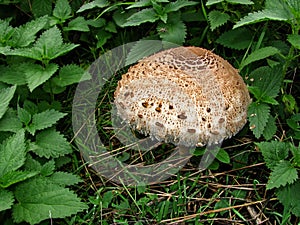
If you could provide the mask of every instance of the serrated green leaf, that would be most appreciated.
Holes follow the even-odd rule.
[[[165,12],[167,13],[172,12],[176,12],[180,9],[187,6],[191,6],[199,4],[199,2],[184,0],[178,0],[174,2],[171,2],[164,7]]]
[[[70,18],[71,16],[71,8],[69,4],[68,0],[57,0],[55,6],[54,10],[53,11],[53,16],[54,16],[62,21],[64,21]]]
[[[46,15],[50,15],[52,12],[52,0],[42,0],[44,1],[37,0],[33,0],[31,8],[32,8],[32,12],[36,18]]]
[[[14,135],[13,135],[4,141],[0,146],[0,177],[9,172],[14,171],[18,169],[24,164],[25,160],[26,152],[25,154],[26,147],[24,141],[24,130],[20,130]]]
[[[52,157],[55,158],[71,153],[72,151],[71,147],[68,141],[58,132],[52,129],[48,129],[37,134],[36,137],[36,141],[30,145],[31,150],[37,154],[38,156],[48,158]]]
[[[54,83],[59,86],[62,87],[64,87],[72,84],[77,83],[81,81],[87,80],[91,78],[91,75],[88,73],[82,68],[77,65],[73,64],[69,65],[67,65],[63,67],[59,70],[59,74],[58,76],[53,78]]]
[[[141,0],[136,2],[135,2],[126,8],[126,9],[137,8],[141,8],[146,6],[150,6],[151,5],[151,1],[149,0]]]
[[[80,182],[82,182],[81,178],[78,176],[70,173],[62,172],[55,172],[48,178],[54,183],[63,186],[69,186],[74,185]]]
[[[257,100],[267,103],[274,104],[278,104],[276,100],[273,98],[277,97],[281,87],[283,79],[282,72],[282,68],[277,66],[273,67],[273,68],[265,66],[258,68],[251,72],[249,76],[249,80],[251,80],[251,87],[255,87],[259,89],[259,91],[255,96]]]
[[[275,134],[277,130],[276,124],[275,122],[275,118],[271,115],[269,115],[269,119],[268,120],[265,128],[263,132],[263,136],[266,140],[270,140]]]
[[[145,9],[144,9],[135,13],[128,18],[126,23],[123,24],[124,28],[126,26],[137,26],[143,23],[150,22],[152,23],[158,20],[159,18],[154,9],[151,8],[147,9],[149,8]]]
[[[282,187],[277,190],[277,196],[279,200],[284,206],[286,211],[290,211],[294,214],[299,217],[300,215],[300,191],[299,193],[300,187],[300,180],[297,180],[297,181],[290,185],[286,185],[285,187]]]
[[[48,21],[48,17],[46,15],[35,20],[33,20],[27,23],[26,24],[14,29],[14,32],[11,41],[11,46],[20,48],[21,47],[26,47],[30,44],[34,42],[36,37],[36,34],[45,27]]]
[[[41,170],[40,172],[42,176],[50,176],[52,173],[53,175],[53,173],[55,169],[55,161],[53,160],[51,160],[42,165]]]
[[[173,13],[168,15],[168,19],[166,24],[162,22],[159,23],[157,27],[157,30],[161,39],[166,42],[168,42],[180,45],[183,44],[184,41],[186,36],[186,26],[182,21],[180,15],[180,13]]]
[[[16,86],[11,86],[11,87],[0,89],[0,119],[1,119],[7,110],[10,102],[14,95],[16,88]]]
[[[31,119],[32,118],[30,113],[25,109],[22,108],[18,106],[17,109],[17,114],[20,121],[26,125],[28,125],[30,123]]]
[[[0,18],[0,46],[2,47],[6,47],[4,46],[8,45],[8,42],[11,38],[13,34],[14,30],[14,28],[9,25],[9,21],[5,20],[1,20]]]
[[[31,66],[25,73],[26,78],[28,87],[31,92],[37,87],[44,83],[46,81],[52,76],[54,75],[54,74],[58,69],[58,65],[56,64],[50,63],[52,64],[48,64],[45,68],[40,65],[34,64],[31,65]]]
[[[269,118],[270,111],[270,107],[267,104],[254,102],[250,104],[248,108],[248,117],[250,124],[250,128],[257,139],[258,138],[263,134],[266,125]]]
[[[220,148],[216,156],[217,159],[221,162],[226,163],[224,164],[229,164],[230,162],[230,157],[229,155],[224,149]]]
[[[289,161],[283,160],[285,161],[280,161],[274,168],[270,175],[269,180],[266,187],[268,188],[266,189],[278,188],[281,186],[286,186],[287,184],[291,184],[295,182],[295,181],[298,177],[298,174],[296,168],[293,167]]]
[[[0,131],[7,131],[16,133],[18,131],[22,128],[22,123],[17,116],[17,115],[16,111],[10,108],[9,108],[4,115],[0,120]]]
[[[298,49],[300,49],[300,35],[296,34],[290,34],[287,39],[290,43],[291,45]]]
[[[288,157],[289,151],[287,144],[283,142],[273,141],[269,142],[264,142],[256,143],[262,153],[265,163],[266,161],[266,165],[269,169],[273,170],[278,163]]]
[[[12,185],[28,179],[38,174],[38,172],[26,171],[11,171],[7,173],[0,177],[0,188],[6,188]]]
[[[225,0],[229,3],[238,4],[250,5],[254,4],[254,2],[250,0]]]
[[[90,31],[89,27],[88,26],[89,23],[84,18],[79,16],[72,20],[68,23],[68,27],[64,28],[64,30],[68,31],[72,30],[86,32]]]
[[[221,44],[226,47],[239,50],[246,49],[248,48],[252,41],[253,34],[252,33],[249,29],[244,28],[240,28],[238,29],[230,30],[226,32],[225,32],[215,41],[220,44]]]
[[[7,66],[0,66],[0,81],[10,84],[15,85],[22,85],[26,84],[25,72],[27,68],[31,67],[32,63],[14,63],[14,64]]]
[[[29,126],[29,132],[34,135],[37,130],[42,130],[46,128],[48,128],[52,126],[60,119],[67,115],[66,113],[62,113],[57,111],[53,109],[51,109],[40,113],[34,114],[32,117],[32,122]]]
[[[12,192],[7,190],[1,189],[0,190],[0,212],[5,210],[10,209],[13,204],[14,200],[14,196]]]
[[[215,10],[214,10],[210,12],[209,12],[208,16],[208,20],[210,25],[211,30],[213,30],[222,25],[226,23],[230,18],[230,17],[227,13]]]
[[[273,55],[277,54],[281,53],[280,52],[277,48],[269,46],[270,47],[264,47],[257,50],[256,50],[249,55],[248,55],[246,59],[241,62],[239,70],[241,70],[247,65],[251,63],[259,60],[264,59]]]
[[[97,8],[103,8],[109,5],[109,2],[106,0],[96,0],[85,4],[81,6],[77,12],[77,13],[85,11],[90,9]]]
[[[206,2],[206,6],[208,6],[219,3],[224,1],[226,0],[209,0]]]
[[[39,223],[43,220],[51,218],[63,218],[87,209],[87,206],[72,192],[67,189],[60,186],[49,181],[48,179],[40,177],[41,178],[35,178],[21,184],[16,187],[15,196],[18,202],[13,207],[13,215],[14,221],[18,223],[23,221],[27,222],[31,224],[35,224]]]
[[[291,144],[290,145],[290,149],[292,153],[293,157],[293,164],[298,167],[300,166],[300,146],[297,147]]]

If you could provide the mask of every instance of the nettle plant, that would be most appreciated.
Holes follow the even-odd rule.
[[[63,218],[84,210],[88,207],[67,187],[80,183],[81,179],[76,175],[70,173],[59,171],[70,159],[67,155],[73,152],[68,140],[56,128],[57,122],[66,116],[66,113],[60,112],[61,104],[55,100],[55,94],[64,91],[68,85],[78,82],[84,75],[84,69],[74,64],[60,65],[58,58],[78,47],[78,45],[64,42],[61,31],[58,27],[62,21],[71,15],[70,6],[62,9],[62,5],[68,6],[68,1],[58,1],[51,15],[39,17],[18,27],[10,26],[10,19],[0,20],[0,55],[2,63],[0,67],[0,191],[0,219],[11,218],[10,213],[15,223],[26,221],[31,224],[36,224],[46,219]]]
[[[284,215],[283,219],[287,221],[291,213],[300,216],[300,196],[299,192],[300,186],[299,172],[300,160],[300,146],[296,147],[293,140],[299,140],[299,125],[300,117],[298,111],[297,101],[290,91],[289,84],[293,83],[297,67],[299,63],[300,35],[299,36],[300,24],[300,2],[297,0],[266,0],[264,9],[250,13],[246,16],[242,18],[230,14],[229,4],[236,3],[250,5],[255,3],[252,1],[244,0],[240,1],[222,0],[211,0],[207,2],[207,6],[218,5],[226,6],[224,11],[216,10],[212,10],[208,15],[209,22],[212,30],[227,23],[238,19],[232,30],[227,31],[220,35],[216,42],[226,47],[238,50],[246,50],[246,54],[241,59],[239,65],[239,69],[246,78],[249,85],[249,90],[253,97],[253,100],[249,107],[248,112],[249,127],[258,141],[264,137],[265,141],[255,143],[262,153],[267,166],[271,171],[267,187],[267,189],[274,189],[279,200],[285,207]],[[286,41],[279,41],[268,35],[268,21],[277,21],[289,31],[285,37]],[[272,140],[277,132],[276,120],[285,122],[292,131],[288,133],[284,141],[279,138]],[[267,21],[259,35],[256,29],[248,25],[255,24],[263,21]],[[267,65],[263,64],[261,60],[266,60]],[[257,33],[259,38],[256,40]]]

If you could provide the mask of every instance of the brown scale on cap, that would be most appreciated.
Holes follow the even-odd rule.
[[[247,116],[247,109],[250,102],[250,97],[246,86],[243,80],[235,69],[225,60],[210,51],[196,47],[179,47],[160,52],[153,55],[142,60],[134,66],[130,67],[127,73],[123,75],[115,92],[115,103],[117,107],[118,113],[123,120],[127,122],[135,129],[142,133],[162,141],[188,146],[204,145],[210,142],[219,143],[235,134],[245,125]]]

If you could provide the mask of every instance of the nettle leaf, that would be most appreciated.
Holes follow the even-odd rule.
[[[269,142],[264,142],[256,143],[262,153],[265,163],[266,161],[266,165],[269,169],[273,170],[279,162],[287,158],[289,153],[289,149],[287,144],[283,142],[273,141]]]
[[[0,177],[1,177],[7,173],[18,169],[24,164],[25,160],[26,153],[25,152],[26,148],[25,143],[24,130],[20,130],[14,135],[13,135],[4,141],[0,146]]]
[[[58,185],[53,183],[45,178],[39,177],[27,181],[17,186],[15,192],[15,196],[18,202],[13,207],[13,218],[15,222],[19,223],[24,221],[33,224],[37,224],[46,219],[53,218],[63,218],[87,209],[87,206],[71,191]]]
[[[263,136],[266,140],[270,140],[275,134],[277,130],[277,127],[275,122],[276,120],[274,119],[276,118],[271,115],[269,115],[269,119],[268,120],[265,128],[263,132]]]
[[[226,23],[230,18],[230,17],[227,13],[216,10],[212,10],[214,11],[209,12],[208,16],[208,20],[210,25],[211,30],[213,30],[222,25]]]
[[[139,8],[147,6],[150,6],[151,5],[151,1],[149,0],[141,0],[137,2],[135,2],[131,5],[126,8],[126,9],[135,8]]]
[[[260,91],[256,92],[255,97],[260,101],[273,104],[272,99],[274,99],[278,95],[283,80],[282,73],[282,68],[278,66],[276,66],[272,68],[267,66],[263,66],[258,68],[251,72],[249,76],[249,80],[251,81],[251,87],[257,87]]]
[[[97,8],[103,8],[109,5],[109,2],[106,0],[96,0],[85,4],[81,6],[77,12],[77,13],[85,11],[90,9]]]
[[[244,28],[240,28],[238,29],[230,30],[228,31],[223,33],[216,41],[217,43],[221,44],[226,47],[234,49],[240,50],[248,48],[252,41],[253,34],[252,33],[249,29]]]
[[[11,40],[11,46],[16,47],[26,47],[30,44],[34,42],[36,37],[36,34],[45,27],[48,21],[48,17],[46,15],[35,20],[33,20],[17,28],[16,27]]]
[[[178,0],[174,2],[171,2],[164,7],[165,12],[167,13],[172,12],[176,12],[180,9],[187,6],[191,6],[199,4],[198,2],[185,0]]]
[[[16,86],[11,86],[11,87],[0,89],[0,119],[1,119],[7,110],[10,102],[14,95],[16,88]]]
[[[183,43],[185,39],[186,35],[186,27],[185,25],[180,18],[180,13],[173,13],[168,15],[167,23],[160,22],[157,27],[157,30],[159,33],[160,38],[164,41],[172,43],[179,44],[179,45]]]
[[[89,27],[88,26],[89,22],[84,19],[84,17],[80,17],[80,16],[72,20],[68,23],[68,27],[64,28],[65,31],[69,31],[72,30],[86,32],[90,31]]]
[[[22,85],[26,84],[25,71],[26,69],[32,65],[32,63],[15,63],[8,66],[0,66],[0,81],[4,82],[8,84],[17,85]]]
[[[25,109],[24,109],[19,106],[17,108],[17,114],[20,121],[26,125],[28,125],[30,122],[32,117],[30,113]]]
[[[37,18],[46,15],[50,15],[52,12],[52,0],[42,0],[44,1],[37,0],[33,0],[31,5],[32,11],[36,19]]]
[[[36,137],[36,141],[30,145],[31,150],[37,154],[38,156],[48,158],[52,157],[55,158],[68,154],[72,152],[72,149],[69,143],[64,137],[63,135],[53,129],[48,129],[37,134]]]
[[[248,119],[250,123],[250,128],[257,139],[258,138],[263,134],[263,133],[269,118],[270,112],[270,106],[266,104],[262,103],[254,102],[250,104],[248,108]]]
[[[30,133],[33,135],[34,135],[37,130],[42,130],[46,128],[48,128],[52,126],[60,119],[67,115],[66,113],[62,113],[53,109],[49,109],[51,110],[47,110],[40,113],[34,114],[32,117],[32,121],[28,128]]]
[[[57,0],[55,6],[54,10],[53,11],[53,16],[54,16],[62,21],[64,21],[70,18],[71,17],[71,13],[72,11],[70,6],[68,0]]]
[[[144,9],[135,13],[128,18],[126,23],[123,24],[124,28],[126,26],[137,26],[143,23],[150,22],[152,23],[158,20],[159,18],[159,16],[158,16],[153,8],[145,9]]]
[[[66,65],[61,68],[60,68],[58,76],[53,78],[54,83],[59,86],[62,87],[64,87],[72,84],[77,83],[81,81],[87,80],[91,78],[91,75],[82,68],[80,66],[73,64],[69,64],[71,65]]]
[[[206,6],[208,6],[222,2],[226,1],[224,0],[209,0],[206,2]]]
[[[289,161],[283,160],[285,161],[280,161],[274,168],[270,175],[269,180],[266,187],[268,188],[266,189],[278,188],[281,186],[286,186],[287,184],[291,184],[295,182],[296,181],[298,177],[298,173],[296,168],[292,166],[292,165]]]
[[[8,108],[8,109],[4,115],[0,120],[0,131],[7,131],[16,133],[18,131],[22,128],[22,123],[19,119],[17,115],[16,111],[10,108]]]
[[[291,145],[290,148],[291,151],[293,156],[293,164],[295,164],[298,168],[300,165],[300,146],[297,147],[293,145]]]
[[[239,70],[241,70],[247,65],[251,63],[259,60],[264,59],[270,56],[277,54],[281,53],[280,52],[277,48],[269,46],[270,47],[264,47],[257,50],[256,50],[247,56],[248,57],[241,62]]]
[[[51,160],[42,165],[40,172],[41,175],[47,177],[45,176],[49,176],[52,175],[55,169],[55,161],[53,160]]]
[[[300,215],[300,191],[299,193],[300,187],[300,180],[298,180],[292,184],[282,187],[277,190],[277,196],[280,202],[283,204],[286,211],[290,211],[295,215],[299,217]]]
[[[81,178],[78,176],[70,173],[62,172],[55,172],[48,178],[54,183],[63,186],[69,186],[74,185],[80,182],[82,182]]]
[[[42,84],[47,81],[50,77],[54,75],[54,74],[58,69],[58,65],[56,64],[50,63],[52,64],[49,64],[45,67],[42,66],[37,64],[32,64],[25,72],[26,80],[30,91],[32,92],[34,89]]]
[[[287,21],[293,18],[293,15],[285,1],[281,0],[266,0],[266,5],[264,10],[252,13],[250,13],[246,16],[242,18],[234,25],[233,29],[242,26],[259,22],[268,20]]]
[[[35,172],[29,171],[11,171],[7,173],[0,177],[0,187],[2,188],[6,188],[12,185],[17,183],[28,179],[38,174],[38,172],[34,171]]]
[[[225,0],[229,3],[238,4],[242,4],[249,5],[254,4],[254,2],[250,0]]]
[[[1,189],[0,190],[0,212],[5,210],[10,209],[13,204],[14,200],[14,196],[12,192],[7,190]]]
[[[300,49],[300,35],[298,34],[291,34],[289,35],[288,35],[287,39],[293,47],[298,48],[296,49]]]
[[[14,28],[9,25],[9,21],[5,20],[1,20],[0,18],[0,46],[6,47],[7,43],[11,38],[13,34],[14,30]]]

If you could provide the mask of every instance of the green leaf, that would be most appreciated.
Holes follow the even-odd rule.
[[[298,180],[292,184],[282,187],[277,190],[277,196],[280,202],[284,205],[285,211],[290,211],[298,217],[300,216],[300,191],[299,193],[300,187],[300,180]]]
[[[38,174],[38,172],[26,171],[11,171],[7,173],[0,177],[0,187],[2,188],[6,188],[12,185],[28,179]]]
[[[220,148],[217,154],[216,158],[221,162],[226,163],[224,164],[229,164],[230,162],[230,157],[229,155],[224,149]]]
[[[221,44],[226,47],[239,50],[246,49],[249,47],[252,41],[253,34],[252,33],[249,29],[244,28],[240,28],[238,29],[230,30],[223,33],[216,41],[217,43]]]
[[[89,27],[88,26],[89,22],[84,19],[84,17],[80,17],[80,16],[72,20],[68,23],[68,27],[64,28],[64,30],[68,31],[72,30],[86,32],[90,31]]]
[[[258,138],[263,134],[266,125],[269,118],[270,111],[270,107],[267,104],[254,102],[250,104],[248,110],[248,117],[250,124],[250,128],[257,139]]]
[[[14,95],[16,88],[16,86],[11,86],[11,87],[0,89],[0,119],[1,119],[7,110],[10,102]]]
[[[32,118],[30,113],[25,109],[22,108],[18,106],[17,109],[17,114],[20,121],[26,125],[28,125],[30,123],[31,119]]]
[[[209,0],[206,2],[206,6],[208,6],[222,2],[226,1],[224,0]]]
[[[32,179],[17,186],[15,192],[15,196],[18,202],[13,207],[13,217],[15,222],[19,223],[23,221],[27,222],[31,224],[35,224],[39,223],[43,220],[51,218],[63,218],[77,213],[87,208],[86,204],[80,201],[80,199],[72,192],[67,189],[60,186],[49,181],[48,179],[40,177]]]
[[[293,157],[293,164],[298,167],[300,167],[300,146],[297,147],[291,144],[290,149],[292,153]]]
[[[14,63],[14,64],[7,66],[0,66],[0,81],[10,84],[15,85],[22,85],[26,84],[26,81],[25,72],[27,68],[31,67],[32,63]]]
[[[28,128],[29,128],[29,131],[33,136],[37,130],[42,130],[46,128],[48,128],[52,126],[60,119],[67,115],[66,113],[62,113],[55,110],[53,109],[51,109],[40,113],[34,114],[32,117],[32,122]]]
[[[257,50],[256,50],[249,55],[248,55],[246,59],[241,62],[239,70],[241,70],[247,65],[251,63],[259,60],[264,59],[270,56],[277,54],[281,53],[280,52],[277,48],[269,46],[270,47],[264,47]]]
[[[267,186],[266,185],[267,189],[278,188],[281,186],[287,186],[285,185],[294,183],[298,176],[297,170],[292,165],[289,161],[283,160],[285,161],[281,161],[276,165],[271,173]]]
[[[55,169],[55,161],[53,160],[51,160],[42,165],[40,172],[42,176],[48,176],[52,175]]]
[[[241,19],[234,25],[233,29],[242,26],[259,22],[268,20],[287,21],[292,19],[293,15],[290,10],[288,6],[284,0],[266,0],[266,5],[264,10],[252,13],[250,13],[246,16]]]
[[[55,6],[54,10],[53,11],[53,16],[54,16],[62,21],[64,21],[70,18],[71,16],[71,8],[69,4],[68,0],[57,0]]]
[[[39,86],[49,79],[58,69],[58,65],[56,64],[50,63],[52,64],[48,64],[45,68],[43,66],[36,64],[32,64],[31,66],[25,73],[26,78],[29,89],[32,92],[35,88]]]
[[[208,16],[208,20],[210,25],[211,30],[213,30],[222,25],[226,23],[230,18],[230,17],[227,13],[215,10],[214,10],[210,12],[209,12]]]
[[[174,2],[171,2],[164,7],[165,12],[167,13],[172,12],[176,12],[183,7],[196,5],[199,4],[198,2],[185,0],[178,0]]]
[[[263,136],[266,140],[270,140],[275,134],[277,130],[277,127],[275,122],[275,118],[271,115],[269,115],[269,119],[268,120],[265,128],[263,132]]]
[[[278,94],[280,90],[282,83],[283,79],[282,74],[282,68],[277,66],[276,66],[272,68],[267,66],[263,66],[258,68],[251,72],[249,76],[249,80],[251,81],[251,87],[256,87],[260,90],[259,91],[255,96],[260,101],[273,104],[276,103],[274,99]]]
[[[186,27],[185,25],[180,18],[180,13],[173,13],[168,15],[167,23],[160,22],[157,27],[157,30],[159,33],[160,38],[164,41],[181,45],[184,41],[186,36]]]
[[[52,11],[52,0],[42,0],[44,1],[38,0],[33,0],[32,3],[32,11],[36,19],[37,18],[46,15],[51,15]]]
[[[135,13],[128,18],[126,23],[123,24],[123,26],[137,26],[143,23],[150,22],[152,23],[158,20],[159,18],[154,9],[150,8],[148,9],[144,9]]]
[[[293,47],[296,47],[294,48],[300,49],[300,35],[298,34],[290,34],[287,39]]]
[[[9,108],[4,115],[0,120],[0,131],[7,131],[16,133],[18,131],[22,128],[22,123],[19,119],[17,115],[16,111],[10,108]]]
[[[263,156],[266,163],[266,165],[269,169],[273,170],[279,162],[287,158],[289,153],[289,150],[287,144],[283,142],[273,141],[269,142],[264,142],[256,143],[262,153]]]
[[[84,70],[84,69],[77,65],[73,64],[69,65],[66,65],[59,70],[59,74],[58,76],[53,78],[54,83],[59,86],[62,87],[64,87],[72,84],[77,83],[81,81],[87,80],[91,78],[91,75]]]
[[[37,134],[36,137],[36,141],[30,145],[30,149],[38,155],[38,156],[48,158],[52,157],[55,158],[68,154],[72,152],[72,149],[68,141],[58,132],[52,129],[48,129]]]
[[[69,186],[74,185],[80,182],[82,182],[81,178],[78,176],[70,173],[62,172],[55,172],[48,178],[54,183],[63,186]]]
[[[14,196],[12,192],[7,190],[1,189],[0,190],[0,212],[5,210],[10,209],[13,204],[14,200]]]
[[[15,29],[13,27],[9,26],[9,21],[5,20],[1,20],[0,18],[0,46],[5,47],[7,45],[9,45],[9,42],[13,34]],[[1,50],[0,52],[2,52]]]
[[[37,33],[45,27],[48,21],[48,17],[46,16],[42,17],[41,17],[35,20],[33,20],[27,23],[26,24],[14,29],[14,32],[11,41],[11,46],[16,47],[26,47],[35,41],[36,35]]]
[[[109,2],[106,0],[96,0],[85,4],[81,6],[77,12],[77,13],[85,11],[90,9],[97,8],[103,8],[109,5]]]
[[[249,5],[254,4],[254,2],[250,0],[225,0],[229,3],[236,4],[240,4]]]
[[[14,135],[13,135],[4,141],[0,146],[0,177],[9,172],[14,171],[18,169],[24,164],[25,160],[26,153],[25,152],[26,149],[24,141],[24,130],[20,130]]]
[[[126,9],[137,8],[141,8],[146,6],[150,6],[151,5],[151,1],[149,0],[141,0],[136,2],[135,2],[126,8]]]

